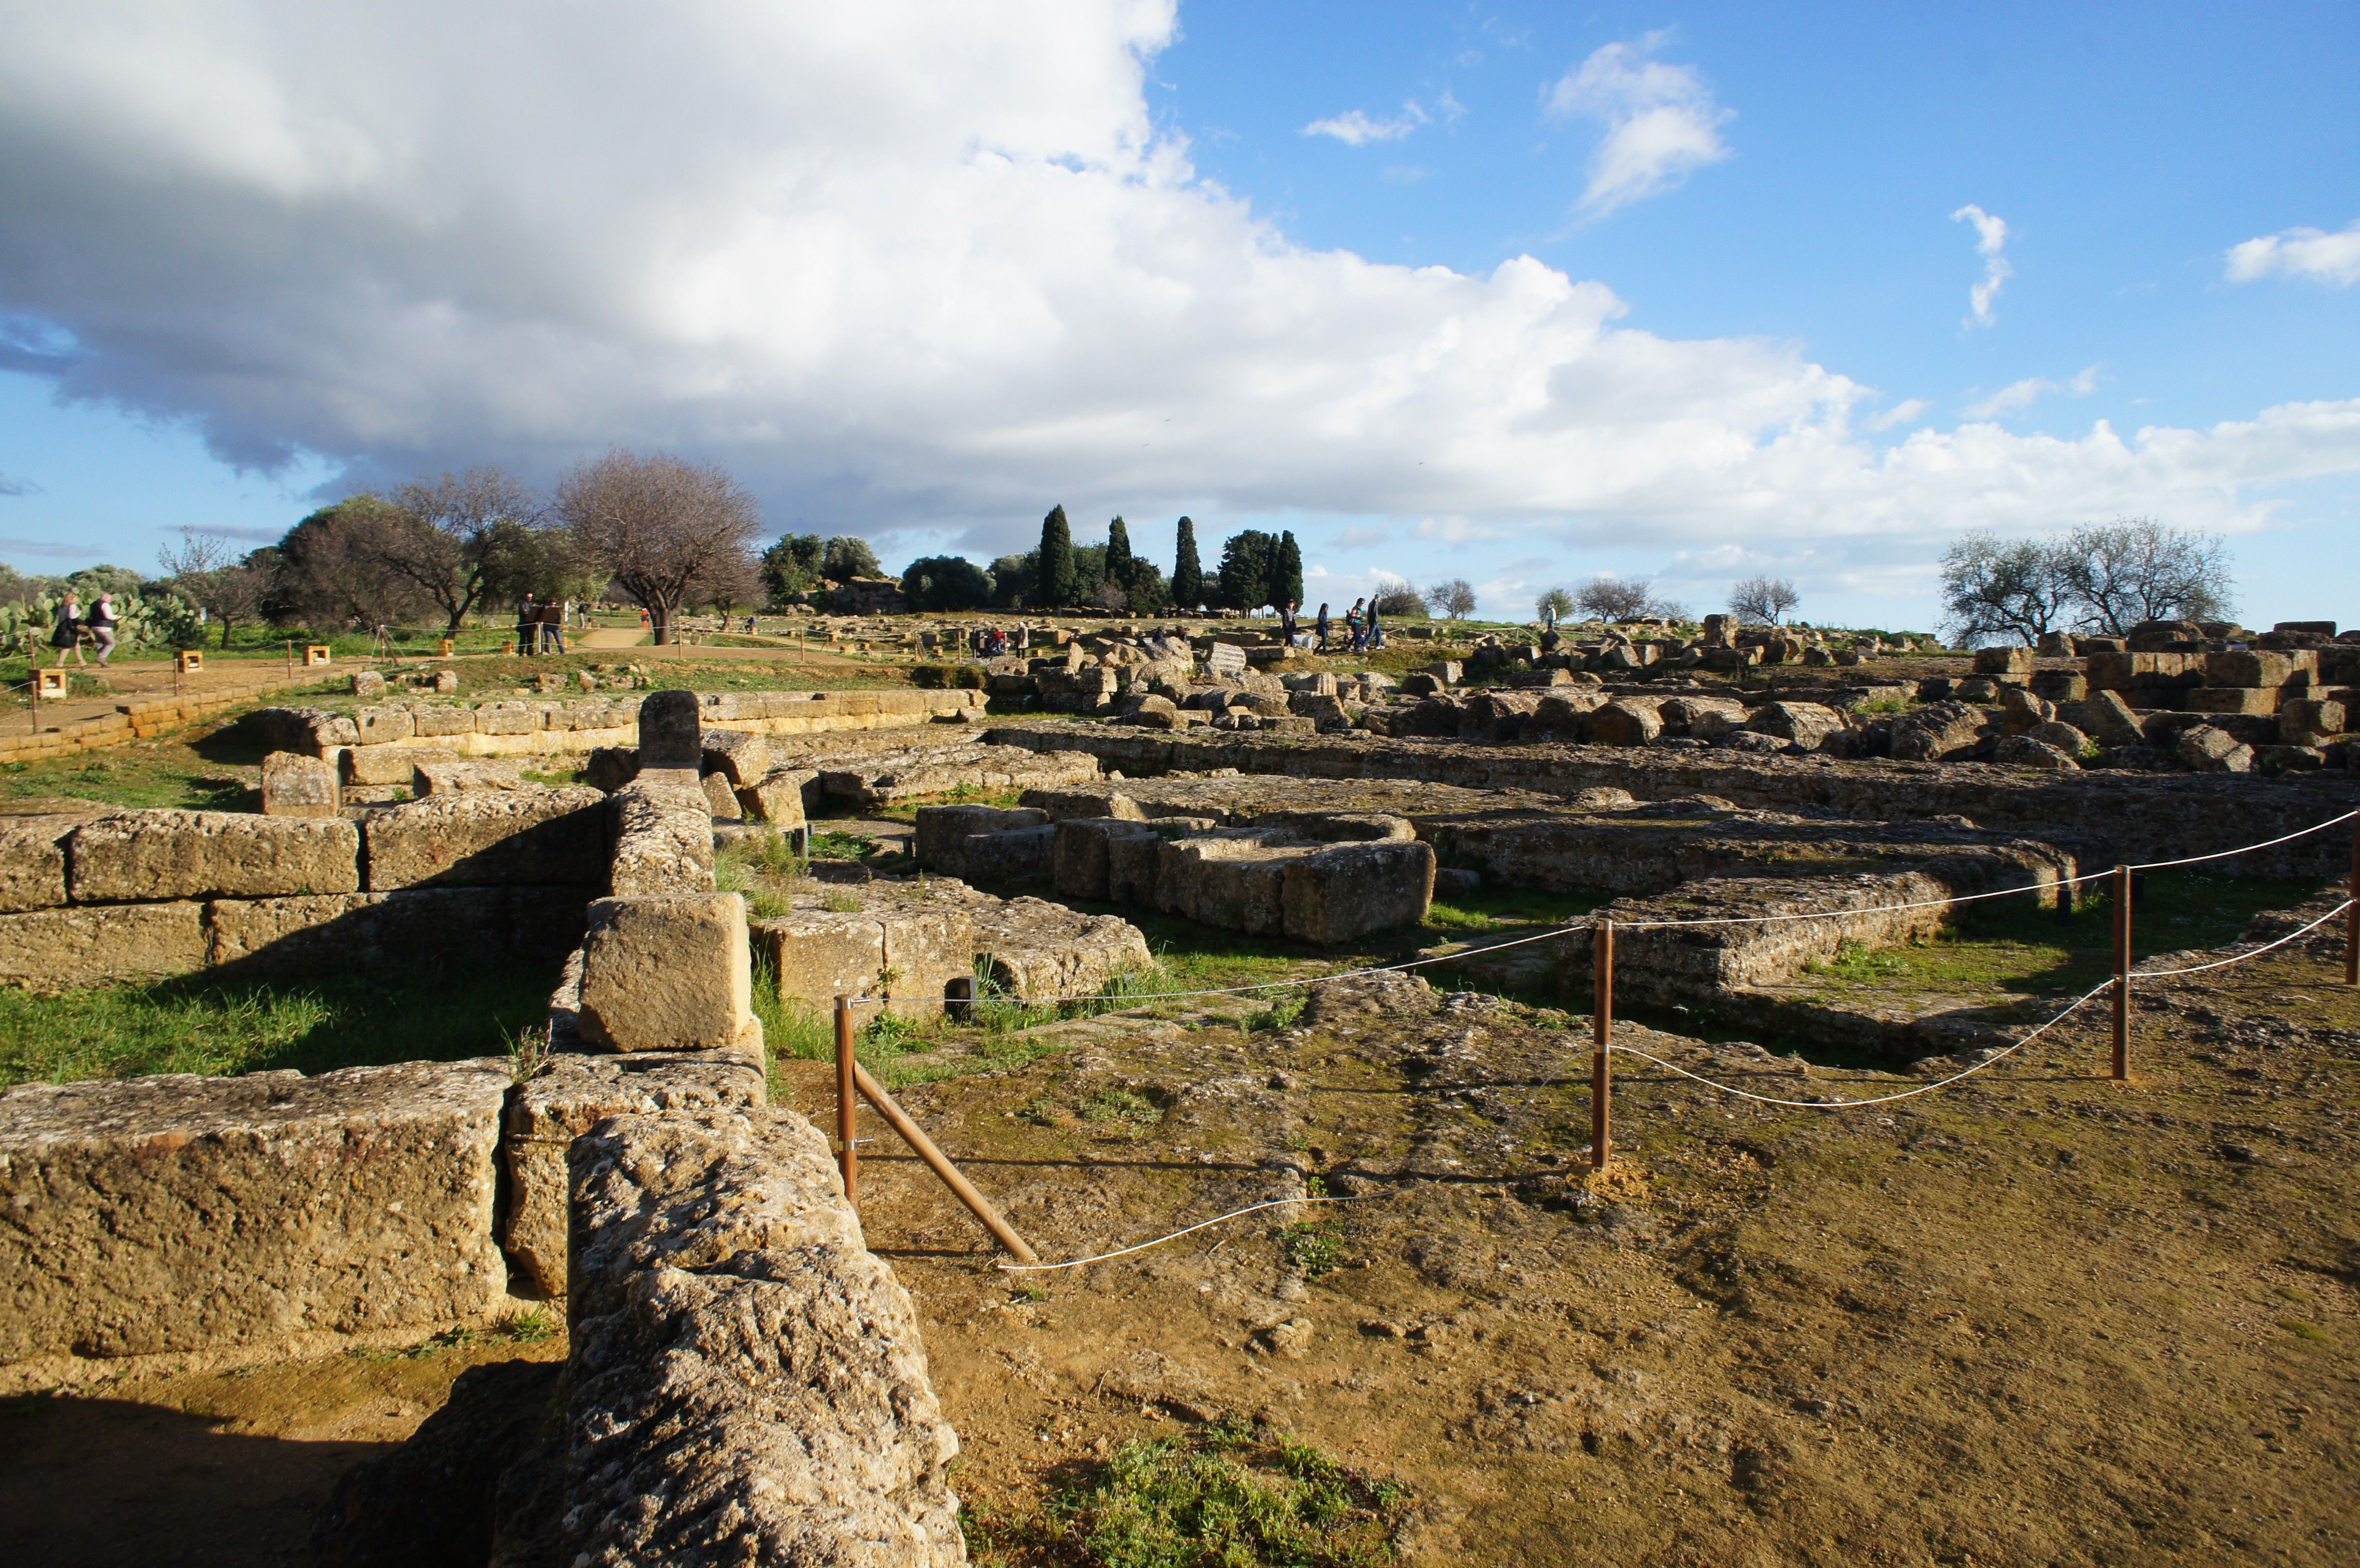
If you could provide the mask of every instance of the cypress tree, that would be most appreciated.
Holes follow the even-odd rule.
[[[1291,531],[1282,531],[1271,572],[1273,601],[1274,605],[1300,604],[1305,597],[1302,558],[1299,548]]]
[[[1035,608],[1054,609],[1071,606],[1077,596],[1076,572],[1068,521],[1061,504],[1044,517],[1038,552],[1033,603]]]
[[[1178,522],[1174,570],[1171,580],[1171,595],[1174,607],[1192,612],[1204,603],[1204,580],[1192,519],[1185,515]]]
[[[1103,580],[1129,592],[1132,585],[1134,561],[1124,519],[1119,515],[1111,520],[1105,550]]]

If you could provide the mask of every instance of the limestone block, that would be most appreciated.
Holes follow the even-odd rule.
[[[412,710],[415,735],[419,738],[436,738],[477,733],[477,717],[475,711],[468,707],[453,705],[426,705]],[[455,680],[448,688],[438,686],[438,691],[456,691]]]
[[[2116,691],[2100,691],[2074,704],[2060,709],[2060,717],[2111,747],[2137,744],[2144,739],[2136,714]]]
[[[1949,701],[1931,703],[1896,718],[1893,729],[1892,756],[1896,760],[1931,761],[1949,758],[1976,745],[1988,716],[1981,709],[1963,702]]]
[[[348,747],[342,752],[337,763],[343,783],[351,787],[415,787],[417,771],[420,764],[449,760],[454,754],[444,748],[417,746],[386,746],[370,747]]]
[[[970,835],[960,846],[960,875],[971,880],[1004,882],[1050,877],[1053,874],[1056,828],[1047,823]]]
[[[767,736],[740,731],[712,728],[701,731],[702,768],[706,774],[721,774],[733,789],[755,785],[771,769],[771,746]]]
[[[403,706],[377,704],[355,707],[351,717],[357,731],[357,745],[367,746],[396,743],[411,739],[415,733],[415,720],[411,710]]]
[[[2079,671],[2049,670],[2035,671],[2028,683],[2028,690],[2034,694],[2054,703],[2079,702],[2088,697],[2090,686],[2087,677]]]
[[[969,837],[1019,828],[1037,827],[1048,822],[1047,813],[1032,808],[1009,809],[956,805],[919,807],[915,818],[913,854],[921,866],[953,876],[965,876],[965,847]]]
[[[1560,691],[1542,696],[1524,721],[1518,737],[1526,742],[1578,742],[1589,739],[1589,717],[1606,699],[1595,691]]]
[[[1988,647],[1975,650],[1972,668],[1976,674],[2019,681],[2027,680],[2034,673],[2036,651],[2028,647]]]
[[[2281,703],[2278,716],[2282,737],[2290,746],[2318,747],[2344,730],[2348,719],[2345,704],[2339,701],[2322,699],[2291,699]]]
[[[715,855],[711,803],[699,786],[660,782],[644,775],[608,798],[608,814],[613,826],[614,844],[608,875],[611,891],[617,898],[708,892],[715,887]]]
[[[748,789],[741,789],[738,795],[748,816],[781,828],[804,826],[807,821],[805,789],[819,777],[815,769],[783,768],[772,769]]]
[[[638,747],[599,746],[592,749],[584,760],[585,783],[610,795],[636,779],[639,769]]]
[[[606,858],[602,797],[592,789],[572,787],[553,789],[471,790],[410,802],[371,815],[366,824],[369,888],[375,892],[421,885],[466,886],[595,886],[606,882]]]
[[[885,964],[884,930],[879,920],[866,911],[801,910],[752,922],[751,939],[777,977],[780,995],[825,1008],[835,996],[867,995]]]
[[[2038,724],[2053,720],[2057,716],[2054,704],[2021,687],[2010,687],[2004,692],[1998,724],[2003,734],[2011,735],[2027,733]]]
[[[1369,932],[1424,920],[1430,907],[1437,860],[1431,846],[1419,841],[1395,841],[1338,844],[1285,865],[1282,894],[1284,934],[1299,940],[1330,945],[1351,941]]]
[[[336,746],[356,745],[359,734],[352,719],[343,714],[317,708],[264,708],[250,714],[246,722],[265,736],[267,744],[275,749],[298,750],[323,757]]]
[[[2299,670],[2307,671],[2316,668],[2315,655],[2308,659],[2297,653],[2245,649],[2208,653],[2203,656],[2204,685],[2210,688],[2279,688],[2290,683]]]
[[[2254,761],[2253,748],[2224,731],[2208,724],[2198,724],[2180,734],[2175,749],[2182,763],[2200,772],[2234,773],[2251,772]]]
[[[375,670],[355,671],[350,678],[350,691],[357,696],[381,699],[387,689],[386,679],[382,673]]]
[[[1005,994],[1037,1003],[1099,996],[1117,974],[1147,970],[1153,962],[1142,933],[1119,917],[1083,914],[1039,898],[1021,898],[975,910],[972,936],[977,969],[987,971]]]
[[[1,1361],[49,1354],[103,1357],[279,1344],[307,1334],[436,1327],[481,1320],[505,1299],[506,1276],[493,1228],[500,1113],[510,1082],[505,1059],[348,1069],[308,1078],[290,1071],[215,1079],[183,1075],[15,1088],[0,1099],[0,1201],[10,1219],[0,1230]]]
[[[204,908],[208,964],[247,975],[301,975],[344,968],[388,969],[439,960],[464,960],[508,951],[536,956],[566,950],[579,936],[589,890],[582,887],[428,887],[381,893],[213,901]]]
[[[67,899],[65,844],[71,832],[84,818],[77,815],[44,814],[0,819],[0,912],[15,912],[61,906]]]
[[[96,819],[77,829],[69,844],[70,892],[77,903],[346,892],[359,889],[359,832],[350,822],[221,812],[161,810],[122,812]]]
[[[2038,724],[2027,733],[2032,738],[2077,758],[2090,743],[2088,735],[2071,724],[2057,720],[2050,720]]]
[[[455,670],[444,670],[436,672],[433,678],[433,686],[438,694],[452,695],[458,693],[460,683]]]
[[[2281,697],[2281,688],[2273,687],[2198,687],[2186,690],[2179,705],[2185,711],[2216,713],[2269,715],[2278,712]]]
[[[743,819],[744,811],[727,776],[719,772],[705,774],[701,781],[701,790],[705,800],[710,816],[718,821],[736,822]]]
[[[1056,823],[1053,852],[1053,879],[1059,897],[1097,901],[1109,898],[1109,842],[1115,837],[1158,839],[1154,830],[1137,821],[1082,818]]]
[[[1459,684],[1463,680],[1463,663],[1456,660],[1444,660],[1426,666],[1424,672],[1436,680],[1444,687]]]
[[[542,1297],[563,1297],[567,1290],[568,1191],[567,1151],[573,1141],[610,1116],[678,1115],[758,1107],[767,1105],[766,1063],[759,1050],[735,1047],[711,1051],[596,1055],[568,1051],[552,1055],[540,1073],[518,1088],[506,1111],[503,1152],[510,1192],[501,1240],[507,1255]]]
[[[1161,908],[1157,895],[1157,880],[1164,839],[1159,834],[1135,836],[1109,834],[1107,844],[1108,899],[1124,907]]]
[[[1652,706],[1616,700],[1601,705],[1588,715],[1589,733],[1591,742],[1615,746],[1635,746],[1648,745],[1660,734],[1664,724],[1658,712]]]
[[[415,791],[420,798],[452,795],[470,791],[520,789],[530,788],[521,778],[518,762],[506,758],[464,758],[443,756],[420,760],[415,770]]]
[[[261,766],[261,811],[265,816],[333,818],[341,813],[342,791],[337,768],[316,757],[291,752],[275,752],[266,755]]]
[[[877,915],[882,930],[885,969],[872,989],[890,998],[887,1011],[902,1018],[939,1017],[946,998],[968,995],[977,949],[969,910],[910,903],[882,908]]]
[[[1774,701],[1753,712],[1745,727],[1794,744],[1808,751],[1816,750],[1829,735],[1841,732],[1846,726],[1842,715],[1820,703]]]
[[[823,1139],[802,1117],[776,1109],[704,1116],[618,1117],[573,1144],[572,1399],[565,1417],[567,1539],[551,1561],[590,1563],[849,1563],[901,1568],[951,1568],[967,1561],[946,1468],[957,1447],[930,1385],[915,1312],[889,1268],[866,1251]]]
[[[2079,763],[2074,754],[2027,733],[2005,736],[1999,742],[1993,754],[1993,761],[2001,765],[2058,770],[2079,768]]]
[[[519,735],[535,734],[543,727],[541,710],[533,704],[523,702],[505,702],[487,704],[476,711],[475,733],[486,735]]]
[[[1155,894],[1158,907],[1207,925],[1254,934],[1280,934],[1284,929],[1284,887],[1287,863],[1318,852],[1315,845],[1273,846],[1251,830],[1225,830],[1183,840],[1164,842],[1159,847]]]
[[[49,990],[174,976],[194,972],[207,962],[202,904],[193,900],[169,903],[82,906],[0,915],[0,982]]]
[[[750,952],[743,898],[734,893],[606,898],[591,902],[585,942],[579,1029],[585,1042],[615,1051],[709,1050],[730,1046],[747,1036],[750,1015]]]

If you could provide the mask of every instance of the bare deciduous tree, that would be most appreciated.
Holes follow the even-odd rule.
[[[2062,578],[2083,627],[2106,635],[2123,637],[2141,622],[2179,619],[2198,621],[2223,618],[2232,612],[2232,582],[2225,541],[2214,536],[2161,526],[2153,519],[2138,518],[2077,529],[2062,546]]]
[[[159,561],[173,589],[220,625],[221,646],[226,648],[234,625],[259,619],[268,584],[265,575],[241,559],[228,539],[191,528],[182,528],[182,544],[159,550]]]
[[[546,520],[546,503],[529,487],[496,467],[478,467],[458,475],[446,473],[434,479],[418,479],[400,485],[386,499],[411,526],[393,526],[373,533],[371,547],[386,569],[411,583],[446,615],[446,633],[456,634],[465,616],[492,596],[503,527],[536,528]]]
[[[618,451],[571,471],[557,486],[557,509],[582,549],[630,597],[649,610],[656,644],[673,640],[673,622],[682,604],[737,572],[750,572],[749,547],[760,526],[753,498],[719,467],[695,465],[668,454],[643,456]]]
[[[2016,637],[2030,646],[2056,626],[2073,599],[2067,553],[2056,544],[2033,539],[2002,540],[1989,533],[1969,533],[1948,549],[1942,558],[1940,576],[1946,637],[1956,646],[1971,646],[1992,637]]]
[[[1573,596],[1575,608],[1610,623],[1629,622],[1648,615],[1659,615],[1670,618],[1678,607],[1658,598],[1645,580],[1622,579],[1601,575],[1584,584]]]
[[[1426,593],[1426,602],[1432,609],[1452,621],[1470,617],[1477,608],[1477,596],[1470,584],[1462,579],[1453,578],[1437,583]]]
[[[1775,626],[1798,604],[1799,597],[1791,581],[1757,575],[1731,584],[1729,608],[1745,623]]]

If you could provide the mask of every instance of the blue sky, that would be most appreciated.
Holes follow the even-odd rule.
[[[116,82],[105,6],[54,27],[21,66],[83,91],[1,112],[0,413],[0,560],[50,572],[104,557],[147,568],[175,526],[264,538],[342,485],[455,462],[502,461],[540,482],[611,442],[671,445],[731,463],[780,525],[870,531],[890,561],[945,546],[984,557],[1021,543],[1048,503],[1128,516],[1151,554],[1183,508],[1207,532],[1291,525],[1342,596],[1380,571],[1475,580],[1491,613],[1524,612],[1537,589],[1603,571],[1646,573],[1700,608],[1743,571],[1794,574],[1814,619],[1928,625],[1932,555],[1966,526],[2041,531],[2131,511],[2232,532],[2248,620],[2338,614],[2321,592],[2360,568],[2360,12],[2348,5],[1901,8],[1185,5],[1046,0],[1031,20],[939,12],[940,52],[909,43],[911,12],[848,33],[715,2],[694,17],[776,90],[812,60],[905,114],[821,127],[766,102],[741,141],[715,127],[735,84],[683,47],[652,134],[683,161],[634,171],[628,153],[487,121],[463,136],[286,87],[240,136],[239,109],[103,133],[131,151],[77,164]],[[393,90],[429,62],[292,21],[300,8],[224,3],[273,23],[189,38],[267,82],[300,82],[333,56]],[[618,8],[592,7],[574,49],[582,77],[649,53]],[[579,199],[503,240],[438,210],[531,206],[554,187]],[[513,91],[541,124],[606,114],[595,93],[554,79]],[[586,270],[614,212],[645,212],[664,247]],[[493,6],[527,40],[548,13]]]

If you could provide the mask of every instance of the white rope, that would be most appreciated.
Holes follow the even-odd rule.
[[[1994,1052],[1981,1062],[1950,1077],[1894,1094],[1851,1101],[1812,1101],[1786,1099],[1757,1094],[1704,1077],[1632,1047],[1611,1043],[1609,1050],[1648,1061],[1671,1072],[1721,1092],[1752,1101],[1789,1107],[1828,1110],[1853,1108],[1886,1104],[1940,1089],[1982,1071],[2029,1043],[2092,998],[2114,985],[2111,978],[2080,996],[2057,1014],[2006,1048]]]
[[[2352,907],[2354,899],[2346,898],[2329,912],[2310,923],[2263,946],[2214,962],[2179,969],[2157,971],[2133,970],[2133,979],[2160,978],[2194,974],[2230,965],[2257,956],[2293,941],[2332,920]]]
[[[1114,1259],[1144,1250],[1243,1215],[1269,1208],[1301,1203],[1347,1203],[1360,1201],[1352,1197],[1307,1197],[1276,1200],[1257,1203],[1132,1247],[1092,1257],[1058,1263],[1028,1265],[1000,1263],[1000,1270],[1013,1272],[1052,1271]]]
[[[2233,856],[2264,849],[2299,838],[2360,816],[2359,809],[2274,839],[2235,849],[2155,863],[2138,863],[2129,868],[2136,870],[2166,868]]]

